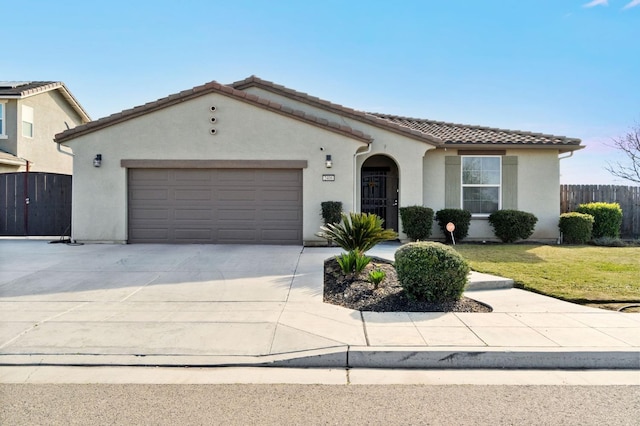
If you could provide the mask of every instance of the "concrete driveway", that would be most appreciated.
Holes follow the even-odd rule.
[[[446,313],[365,313],[322,303],[322,260],[339,252],[337,248],[304,248],[296,246],[188,245],[78,245],[50,244],[45,240],[0,239],[0,365],[253,365],[262,364],[330,366],[356,365],[422,367],[439,366],[546,368],[609,368],[638,365],[640,316],[601,311],[514,289],[475,291],[471,297],[494,306],[492,314]],[[398,246],[380,245],[370,254],[390,258]],[[569,352],[580,356],[566,357]]]

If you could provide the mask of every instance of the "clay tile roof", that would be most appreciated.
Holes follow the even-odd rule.
[[[67,100],[80,116],[84,122],[89,122],[91,119],[89,115],[62,82],[48,81],[32,81],[16,82],[0,81],[0,99],[21,99],[41,93],[53,90],[60,90],[63,97]]]
[[[350,127],[327,121],[301,111],[285,107],[279,104],[213,81],[139,106],[128,109],[74,128],[55,135],[55,141],[61,143],[75,138],[143,115],[158,110],[210,93],[218,93],[298,120],[368,143],[372,142],[372,137]]]
[[[526,131],[502,129],[473,125],[458,124],[445,122],[376,113],[370,113],[380,118],[424,133],[433,135],[444,141],[445,145],[464,145],[474,147],[491,145],[495,147],[495,145],[519,145],[529,147],[559,147],[565,150],[573,150],[582,148],[580,139]]]
[[[288,97],[310,105],[324,109],[374,126],[437,146],[442,145],[442,141],[438,137],[403,126],[370,114],[327,101],[303,92],[299,92],[281,85],[262,79],[254,75],[245,79],[233,83],[229,85],[235,89],[242,90],[252,87],[258,87],[268,91]]]

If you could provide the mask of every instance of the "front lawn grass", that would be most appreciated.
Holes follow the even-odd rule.
[[[633,302],[640,303],[640,247],[559,246],[555,245],[511,244],[459,244],[454,247],[469,262],[472,269],[479,272],[496,275],[513,279],[516,287],[536,292],[576,303],[610,309],[618,309]]]

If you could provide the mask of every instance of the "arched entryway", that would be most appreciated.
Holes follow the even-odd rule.
[[[399,177],[398,167],[394,160],[384,155],[374,155],[365,160],[361,169],[361,212],[366,213],[374,213],[385,220],[384,227],[393,229],[398,232]]]

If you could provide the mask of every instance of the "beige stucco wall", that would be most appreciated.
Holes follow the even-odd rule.
[[[72,128],[82,123],[81,118],[62,96],[57,89],[17,100],[10,100],[7,104],[7,139],[0,140],[0,147],[6,151],[28,161],[30,171],[37,172],[48,172],[64,174],[71,174],[73,169],[73,155],[58,150],[58,144],[53,141],[55,134],[62,132],[68,128]],[[33,139],[22,135],[22,105],[33,107],[34,123],[34,134]],[[22,166],[11,170],[19,172],[26,171],[26,167]]]
[[[307,160],[309,165],[303,172],[303,237],[304,241],[321,240],[315,236],[321,224],[320,203],[329,200],[342,202],[346,210],[353,210],[353,156],[359,148],[366,147],[365,143],[337,133],[218,94],[209,94],[111,126],[67,142],[75,154],[72,226],[72,238],[81,241],[125,242],[127,238],[127,172],[120,164],[121,159],[130,159]],[[331,169],[325,168],[325,156],[328,152],[333,155],[334,163]],[[92,161],[96,154],[102,154],[102,167],[93,168]],[[322,182],[322,174],[335,174],[335,182]],[[209,134],[212,127],[217,129],[217,135]],[[210,123],[211,116],[218,118],[215,124]],[[212,104],[218,108],[213,114],[210,110]]]
[[[530,239],[540,241],[555,242],[560,234],[557,226],[560,214],[559,175],[559,167],[558,152],[554,150],[530,149],[511,149],[506,151],[506,156],[518,156],[518,185],[517,200],[518,210],[533,213],[538,219],[534,233]],[[457,150],[437,150],[428,152],[424,159],[424,205],[433,208],[435,212],[445,207],[445,176],[444,155],[457,155]],[[495,240],[492,228],[486,218],[472,218],[467,240]],[[432,236],[437,239],[444,237],[435,223]]]

